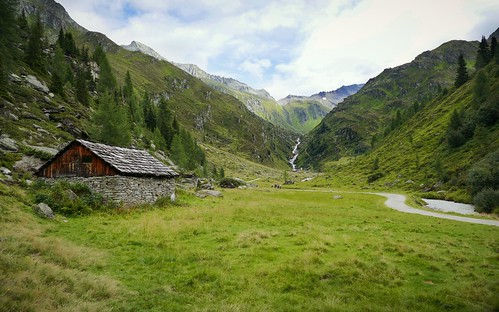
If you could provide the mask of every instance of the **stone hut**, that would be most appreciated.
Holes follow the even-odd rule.
[[[64,179],[70,182],[80,182],[89,186],[92,190],[101,194],[107,199],[116,202],[121,202],[126,205],[132,205],[144,203],[152,203],[161,197],[169,197],[174,196],[175,188],[175,179],[178,175],[177,173],[144,150],[132,149],[113,146],[78,139],[71,142],[37,170],[35,175],[50,181],[54,179]]]

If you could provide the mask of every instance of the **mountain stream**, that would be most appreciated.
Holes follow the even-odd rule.
[[[299,154],[298,151],[298,146],[299,146],[301,142],[300,143],[300,138],[297,138],[296,143],[292,152],[292,157],[289,161],[290,165],[291,164],[293,172],[294,171],[296,171],[296,167],[295,162]]]

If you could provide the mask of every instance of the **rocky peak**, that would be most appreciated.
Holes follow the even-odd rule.
[[[137,51],[142,53],[153,57],[159,60],[167,61],[168,60],[148,46],[137,41],[133,41],[128,45],[122,45],[120,46],[129,51]]]

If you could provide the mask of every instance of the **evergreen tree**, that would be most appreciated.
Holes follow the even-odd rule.
[[[156,122],[157,118],[155,108],[152,104],[148,94],[146,90],[143,97],[142,102],[144,121],[146,128],[152,132],[154,132],[156,127]]]
[[[117,87],[117,83],[113,73],[112,74],[112,69],[105,52],[101,46],[97,46],[94,52],[93,58],[100,67],[99,75],[99,79],[97,85],[97,91],[100,93],[104,93],[109,92],[111,93],[115,91]]]
[[[162,99],[159,104],[159,108],[156,125],[159,129],[162,135],[165,139],[168,148],[170,150],[174,134],[172,123],[172,114],[169,108],[166,101]]]
[[[63,86],[62,78],[55,72],[52,75],[51,85],[50,86],[50,90],[55,94],[56,94],[60,95],[64,97]]]
[[[16,45],[20,42],[18,30],[18,22],[16,15],[17,4],[15,0],[0,0],[0,55],[2,58],[2,67],[6,70],[12,66],[14,61],[18,59],[19,55],[19,50]]]
[[[79,102],[86,106],[90,105],[89,104],[89,94],[85,70],[83,69],[78,68],[76,72],[75,88],[76,96]]]
[[[220,168],[220,174],[219,172],[220,178],[224,178],[225,176],[225,172],[223,167]]]
[[[468,81],[469,78],[466,66],[466,62],[464,58],[463,54],[460,54],[458,60],[458,67],[455,82],[454,84],[456,88],[458,88]]]
[[[44,32],[43,23],[42,25],[40,14],[38,13],[33,24],[30,29],[30,32],[28,42],[28,46],[26,54],[26,63],[34,70],[39,71],[43,70],[44,65],[43,63],[43,59],[44,39],[43,41]]]
[[[18,17],[18,21],[19,29],[23,32],[28,32],[29,28],[29,27],[25,12],[26,11],[22,10],[20,15]]]
[[[478,51],[477,53],[475,67],[477,70],[487,65],[490,60],[490,50],[487,41],[483,35],[480,43]]]
[[[473,93],[474,99],[477,103],[481,103],[485,101],[489,95],[490,91],[488,79],[487,75],[482,71],[479,71],[475,79],[475,81],[473,89]]]
[[[65,76],[67,67],[67,63],[62,48],[57,45],[55,48],[55,51],[54,56],[52,60],[52,72],[55,73],[61,78]]]
[[[497,50],[497,41],[496,37],[492,37],[491,42],[490,50],[491,52],[491,59],[492,59],[496,56]]]
[[[129,100],[132,98],[133,94],[133,84],[131,78],[130,72],[127,70],[125,77],[125,84],[123,90],[123,95],[125,99],[125,100]]]
[[[176,164],[182,168],[187,168],[188,164],[187,154],[186,153],[180,136],[178,135],[174,135],[171,145],[171,155],[172,159]]]
[[[130,128],[127,119],[127,113],[123,106],[116,103],[114,95],[107,92],[99,97],[99,101],[97,109],[92,116],[93,128],[91,132],[93,138],[96,140],[107,144],[119,146],[128,146],[131,142]]]

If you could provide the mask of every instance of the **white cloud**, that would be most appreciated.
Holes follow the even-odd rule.
[[[291,93],[307,95],[324,90],[331,90],[346,84],[361,83],[378,74],[386,67],[393,67],[410,61],[423,51],[435,48],[443,42],[453,39],[477,40],[495,30],[499,13],[499,3],[495,0],[425,0],[411,1],[389,0],[284,0],[262,1],[224,0],[88,0],[84,1],[60,0],[74,19],[88,29],[103,32],[119,44],[128,44],[132,39],[145,43],[172,61],[196,64],[211,73],[222,73],[240,80],[256,88],[266,88],[276,99]]]

